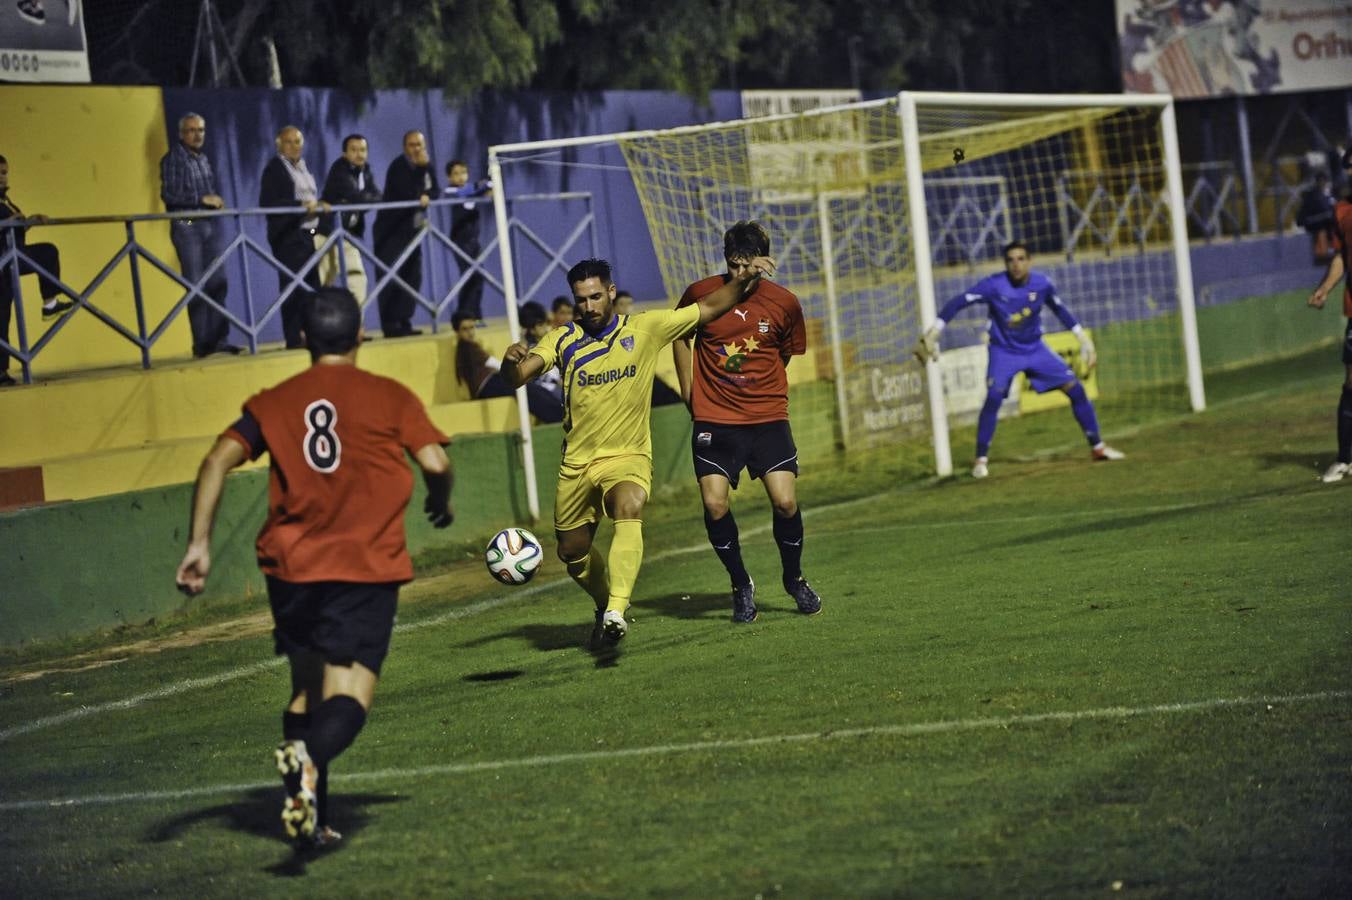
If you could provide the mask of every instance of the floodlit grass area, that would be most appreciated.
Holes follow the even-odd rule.
[[[8,896],[820,897],[1352,896],[1352,599],[1346,549],[1352,484],[1320,485],[1315,476],[1330,460],[1340,367],[1327,351],[1209,380],[1210,411],[1162,417],[1100,409],[1106,436],[1130,456],[1124,463],[1091,464],[1069,411],[1002,422],[987,479],[918,480],[917,454],[876,454],[803,473],[807,573],[826,601],[821,616],[802,618],[778,588],[778,562],[759,485],[736,500],[747,560],[760,586],[761,619],[746,627],[730,623],[725,576],[705,542],[695,490],[664,492],[654,500],[630,633],[615,656],[584,652],[590,605],[552,559],[529,587],[494,585],[479,564],[457,564],[410,587],[368,729],[332,769],[332,822],[346,837],[337,850],[297,857],[280,838],[280,788],[269,765],[288,683],[256,608],[213,633],[187,621],[205,640],[170,642],[174,627],[116,637],[117,647],[39,647],[6,656],[0,666],[0,874]],[[953,435],[959,464],[970,455],[971,431]]]

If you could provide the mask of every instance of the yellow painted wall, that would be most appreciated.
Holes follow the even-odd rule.
[[[0,149],[10,165],[10,197],[28,214],[44,214],[53,218],[134,214],[160,212],[158,163],[168,148],[161,90],[149,87],[37,86],[7,85],[0,89],[0,121],[5,124]],[[76,312],[35,362],[42,373],[140,362],[140,350],[86,312]],[[125,226],[116,224],[34,227],[28,241],[53,243],[60,249],[63,280],[82,291],[125,241]],[[91,298],[93,303],[133,332],[137,331],[129,265],[125,260]],[[184,292],[142,260],[140,267],[151,330]],[[177,271],[177,258],[170,243],[167,222],[137,224],[137,237],[149,250]],[[30,346],[54,323],[42,323],[36,277],[22,279]],[[156,359],[176,355],[189,356],[191,339],[186,316],[182,314],[157,346]],[[17,325],[12,324],[10,339],[17,345]],[[11,372],[17,374],[18,363],[11,363]]]

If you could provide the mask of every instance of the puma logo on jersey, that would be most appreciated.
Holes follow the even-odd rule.
[[[745,322],[747,319],[747,311],[740,309],[733,309],[732,312],[741,318]]]

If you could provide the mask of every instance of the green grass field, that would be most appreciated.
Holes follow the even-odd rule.
[[[802,478],[807,572],[826,600],[820,617],[801,618],[780,591],[766,503],[753,492],[738,498],[748,564],[762,586],[757,624],[731,625],[723,572],[705,543],[695,491],[666,492],[653,501],[631,632],[617,657],[588,655],[589,603],[552,560],[528,588],[500,588],[476,565],[453,566],[410,587],[368,729],[334,767],[332,821],[347,837],[334,851],[297,857],[280,838],[279,785],[269,765],[288,685],[257,607],[213,630],[199,618],[91,642],[32,648],[0,660],[0,893],[6,896],[921,897],[1327,897],[1352,895],[1352,601],[1346,549],[1352,484],[1320,485],[1314,476],[1330,461],[1339,370],[1327,351],[1210,380],[1208,413],[1163,417],[1101,409],[1107,435],[1130,456],[1121,464],[1090,464],[1069,413],[1048,413],[1002,424],[987,480],[916,481],[914,457],[879,453]],[[958,460],[968,457],[971,432],[954,434]]]

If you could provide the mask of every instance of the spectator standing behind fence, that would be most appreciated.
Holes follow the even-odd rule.
[[[204,151],[205,119],[190,111],[179,119],[179,142],[160,160],[161,196],[167,211],[180,213],[222,209],[225,205],[210,159]],[[223,265],[215,270],[204,284],[200,284],[202,276],[222,254],[222,219],[183,217],[170,220],[170,238],[178,256],[183,277],[198,287],[223,309],[226,303],[228,285]],[[214,353],[238,354],[242,348],[226,343],[230,322],[222,312],[205,299],[194,295],[187,305],[194,357],[201,358]]]
[[[404,133],[402,154],[391,162],[386,175],[383,198],[384,202],[420,201],[419,208],[383,209],[377,212],[373,230],[376,256],[389,268],[393,265],[426,226],[426,209],[437,189],[424,135],[417,130]],[[392,282],[381,289],[378,300],[381,327],[385,337],[400,337],[421,334],[411,326],[416,307],[416,296],[422,285],[422,252],[420,246],[413,250],[396,273],[408,286]]]
[[[304,212],[287,215],[268,215],[267,220],[267,236],[274,258],[289,271],[278,270],[279,292],[284,293],[314,254],[321,213],[329,212],[329,204],[320,199],[317,185],[302,156],[304,138],[298,127],[288,125],[279,132],[275,140],[278,153],[264,168],[260,188],[259,205],[265,207],[302,207]],[[316,290],[321,286],[317,264],[304,274],[303,285],[295,287],[282,304],[281,315],[285,344],[288,349],[304,347],[302,320],[303,305],[311,289]]]
[[[444,190],[444,196],[461,201],[451,207],[452,222],[450,235],[452,243],[464,253],[466,258],[456,255],[461,274],[475,266],[481,252],[479,204],[492,195],[492,182],[484,178],[471,184],[468,164],[462,160],[453,160],[446,166],[448,185]],[[484,278],[476,268],[466,281],[458,296],[457,311],[472,315],[476,320],[482,319],[481,305]]]
[[[375,203],[380,201],[381,193],[368,161],[368,143],[366,138],[358,133],[344,137],[342,154],[329,169],[321,196],[322,200],[332,205],[345,205]],[[366,276],[360,250],[354,242],[365,234],[365,211],[349,211],[324,217],[320,220],[318,245],[334,231],[339,214],[348,239],[342,241],[342,266],[346,273],[346,287],[361,304],[365,302],[367,290]],[[320,283],[325,286],[335,285],[338,281],[339,253],[336,247],[321,259],[319,266]]]
[[[58,249],[50,243],[26,244],[26,233],[28,226],[0,229],[0,255],[9,250],[7,232],[13,232],[16,250],[30,258],[53,276],[60,278],[60,262]],[[42,315],[44,321],[62,316],[73,308],[73,302],[60,299],[61,289],[56,282],[39,275],[39,290],[43,300]],[[13,274],[10,266],[0,267],[0,338],[8,341],[12,305],[14,301]],[[8,195],[8,161],[0,155],[0,220],[29,218],[45,225],[48,217],[38,214],[25,216]],[[8,374],[9,352],[0,347],[0,387],[13,385],[17,381]],[[37,271],[30,262],[19,261],[19,275],[32,274]]]
[[[1333,256],[1334,210],[1336,199],[1330,186],[1329,178],[1323,171],[1316,173],[1310,186],[1302,194],[1297,222],[1310,235],[1313,261],[1315,265],[1326,265]]]

